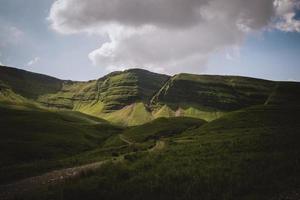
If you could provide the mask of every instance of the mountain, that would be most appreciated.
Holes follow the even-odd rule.
[[[284,199],[299,200],[300,175],[299,171],[300,155],[300,83],[264,80],[245,77],[184,74],[169,76],[138,69],[114,72],[96,80],[80,81],[61,80],[53,77],[2,66],[0,72],[0,199],[10,200],[19,199],[29,200],[48,199],[174,199],[202,199],[206,200],[217,199],[231,200],[236,199]]]
[[[6,101],[31,102],[50,109],[59,109],[74,110],[100,117],[111,119],[109,118],[114,112],[131,105],[130,110],[127,108],[123,111],[129,115],[136,113],[131,108],[141,110],[142,114],[150,115],[146,106],[152,97],[162,86],[168,80],[169,76],[153,73],[145,70],[137,69],[128,70],[123,72],[114,72],[99,79],[85,82],[62,80],[43,75],[7,67],[0,67],[0,78],[1,100]],[[122,124],[127,125],[133,125],[150,121],[151,116],[143,121],[134,123],[128,124],[127,120],[120,119]],[[141,103],[140,106],[135,106],[137,103]]]
[[[169,105],[175,105],[184,107],[186,105],[192,105],[226,111],[230,111],[235,110],[253,105],[263,104],[273,90],[276,84],[275,82],[251,78],[232,76],[201,75],[183,74],[178,74],[171,78],[152,99],[152,103],[157,103]]]
[[[0,69],[0,98],[2,101],[19,102],[25,102],[49,109],[60,109],[77,111],[105,119],[111,122],[119,125],[128,126],[139,125],[160,117],[174,117],[179,116],[194,117],[210,121],[220,117],[225,113],[254,105],[275,104],[292,101],[296,104],[299,97],[299,92],[300,84],[295,82],[278,82],[245,77],[184,74],[178,74],[171,77],[166,75],[154,73],[140,69],[133,69],[111,73],[97,80],[93,80],[84,82],[65,80],[61,80],[56,78],[12,68],[2,66]],[[284,92],[293,89],[292,93]]]

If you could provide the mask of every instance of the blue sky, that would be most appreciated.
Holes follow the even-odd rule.
[[[289,80],[300,81],[300,66],[299,62],[300,50],[300,34],[296,32],[269,31],[271,32],[266,31],[262,35],[256,36],[248,36],[246,40],[240,48],[240,55],[233,60],[228,60],[224,54],[217,54],[210,59],[206,72],[210,74],[232,74],[262,78],[273,80]]]
[[[52,28],[54,24],[63,17],[71,15],[65,12],[71,12],[74,19],[86,19],[84,13],[79,16],[73,15],[72,8],[65,7],[54,13],[54,17],[49,18],[51,9],[55,11],[54,0],[0,0],[0,60],[2,64],[49,75],[64,79],[85,80],[98,78],[113,70],[124,69],[128,67],[140,67],[160,72],[172,74],[182,72],[213,74],[240,75],[276,80],[295,80],[300,81],[300,68],[299,64],[300,46],[300,34],[297,30],[287,31],[280,29],[272,29],[264,30],[267,24],[260,25],[260,17],[254,27],[248,26],[253,29],[252,33],[226,32],[214,33],[212,37],[199,37],[199,43],[184,41],[177,42],[179,37],[172,36],[174,32],[187,32],[186,38],[190,38],[198,32],[192,32],[187,28],[192,22],[188,24],[175,24],[165,20],[164,15],[152,22],[156,32],[146,35],[147,39],[154,34],[161,36],[158,40],[152,38],[147,41],[142,36],[141,43],[135,44],[127,42],[138,39],[131,35],[125,40],[111,39],[115,34],[110,35],[113,29],[105,30],[104,33],[98,34],[111,21],[103,21],[102,17],[97,24],[93,23],[76,27],[69,25]],[[131,20],[135,15],[127,21],[112,17],[121,27],[141,27],[140,23],[147,23],[142,20],[138,21]],[[148,56],[154,52],[148,50],[154,43],[163,40],[165,36],[170,34],[169,49],[164,50],[164,44],[155,44],[160,55]],[[103,50],[109,49],[108,53],[114,52],[113,59],[103,59]],[[216,29],[210,24],[219,23],[215,21],[199,26],[199,30],[203,27],[212,27],[211,31]],[[80,1],[72,0],[60,0],[76,5],[80,7]],[[297,22],[300,15],[298,9],[294,10],[296,14],[293,19]],[[184,44],[195,44],[192,51]],[[177,52],[172,50],[182,46],[183,51]],[[132,45],[132,49],[119,50],[115,48],[123,49]],[[206,7],[213,15],[212,7]],[[129,50],[133,49],[141,49],[139,52]],[[186,56],[176,60],[181,54]],[[207,28],[208,33],[202,32],[200,34],[211,34]],[[228,31],[225,27],[219,31]],[[150,61],[156,57],[159,61]],[[181,20],[185,23],[189,18]],[[120,32],[126,36],[127,32]],[[124,13],[126,17],[131,14]],[[219,42],[207,42],[210,40]],[[245,9],[241,7],[238,11]],[[171,14],[167,16],[176,17]],[[114,44],[123,44],[123,46]]]

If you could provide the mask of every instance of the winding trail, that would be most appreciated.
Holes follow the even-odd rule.
[[[156,152],[161,150],[165,148],[166,144],[165,141],[161,140],[160,140],[156,141],[155,147],[154,145],[152,148],[148,149],[148,152]]]
[[[105,160],[75,167],[56,170],[49,172],[39,176],[31,177],[9,184],[5,185],[0,185],[0,200],[10,200],[15,199],[25,194],[38,189],[42,186],[46,186],[53,185],[65,182],[67,180],[74,179],[80,177],[82,174],[96,170],[106,163],[113,162],[111,163],[116,163],[124,161],[125,154],[118,157]],[[162,150],[165,146],[165,142],[157,139],[155,146],[145,151],[152,152],[156,152]],[[120,135],[120,139],[130,145],[134,142],[129,141],[122,135]]]
[[[134,143],[130,141],[127,139],[127,137],[126,139],[124,135],[120,134],[119,137],[121,140],[129,145],[132,145]]]
[[[44,185],[52,185],[65,182],[64,181],[78,177],[82,174],[88,172],[95,170],[102,166],[104,164],[110,162],[116,163],[121,161],[125,158],[121,155],[120,157],[92,163],[75,167],[57,170],[46,173],[42,175],[28,178],[18,181],[14,183],[0,186],[0,200],[7,200],[16,198],[16,197],[31,191],[33,191]]]

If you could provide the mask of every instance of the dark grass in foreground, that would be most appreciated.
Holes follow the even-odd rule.
[[[142,154],[121,164],[107,164],[95,173],[86,175],[77,180],[56,187],[45,189],[30,195],[29,199],[153,199],[267,199],[300,188],[300,112],[299,108],[288,108],[269,106],[259,106],[230,114],[194,130],[189,130],[184,133],[170,137],[164,140],[168,143],[164,149],[156,153]]]
[[[66,165],[59,160],[65,159],[65,163],[80,159],[75,157],[73,160],[69,157],[102,147],[106,139],[121,132],[120,128],[113,126],[102,120],[82,114],[74,112],[53,112],[44,110],[14,109],[6,106],[0,106],[0,167],[1,183],[34,175],[48,170],[58,165]]]

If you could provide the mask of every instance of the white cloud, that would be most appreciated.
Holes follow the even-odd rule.
[[[38,57],[36,57],[34,58],[27,63],[26,66],[29,67],[34,65],[40,61],[40,58]]]
[[[275,6],[278,18],[277,21],[274,25],[277,29],[288,32],[300,32],[300,21],[296,19],[295,18],[296,14],[296,10],[299,10],[300,8],[300,1],[298,0],[275,0],[274,2],[274,6]]]
[[[241,0],[129,0],[91,0],[87,1],[77,0],[57,0],[52,6],[48,19],[50,20],[52,28],[61,33],[67,34],[84,32],[90,34],[98,34],[104,36],[108,36],[109,40],[89,54],[89,58],[95,65],[105,67],[108,71],[133,67],[144,68],[168,73],[187,72],[198,72],[202,70],[209,56],[217,51],[233,47],[238,47],[249,33],[262,30],[266,27],[270,26],[285,30],[280,23],[285,22],[289,28],[296,25],[295,19],[283,20],[286,13],[292,12],[296,4],[296,0],[254,0],[249,1]],[[238,54],[228,54],[227,58],[232,58]],[[289,1],[293,4],[285,3]],[[273,20],[278,18],[282,20]],[[293,31],[298,29],[294,27]]]

